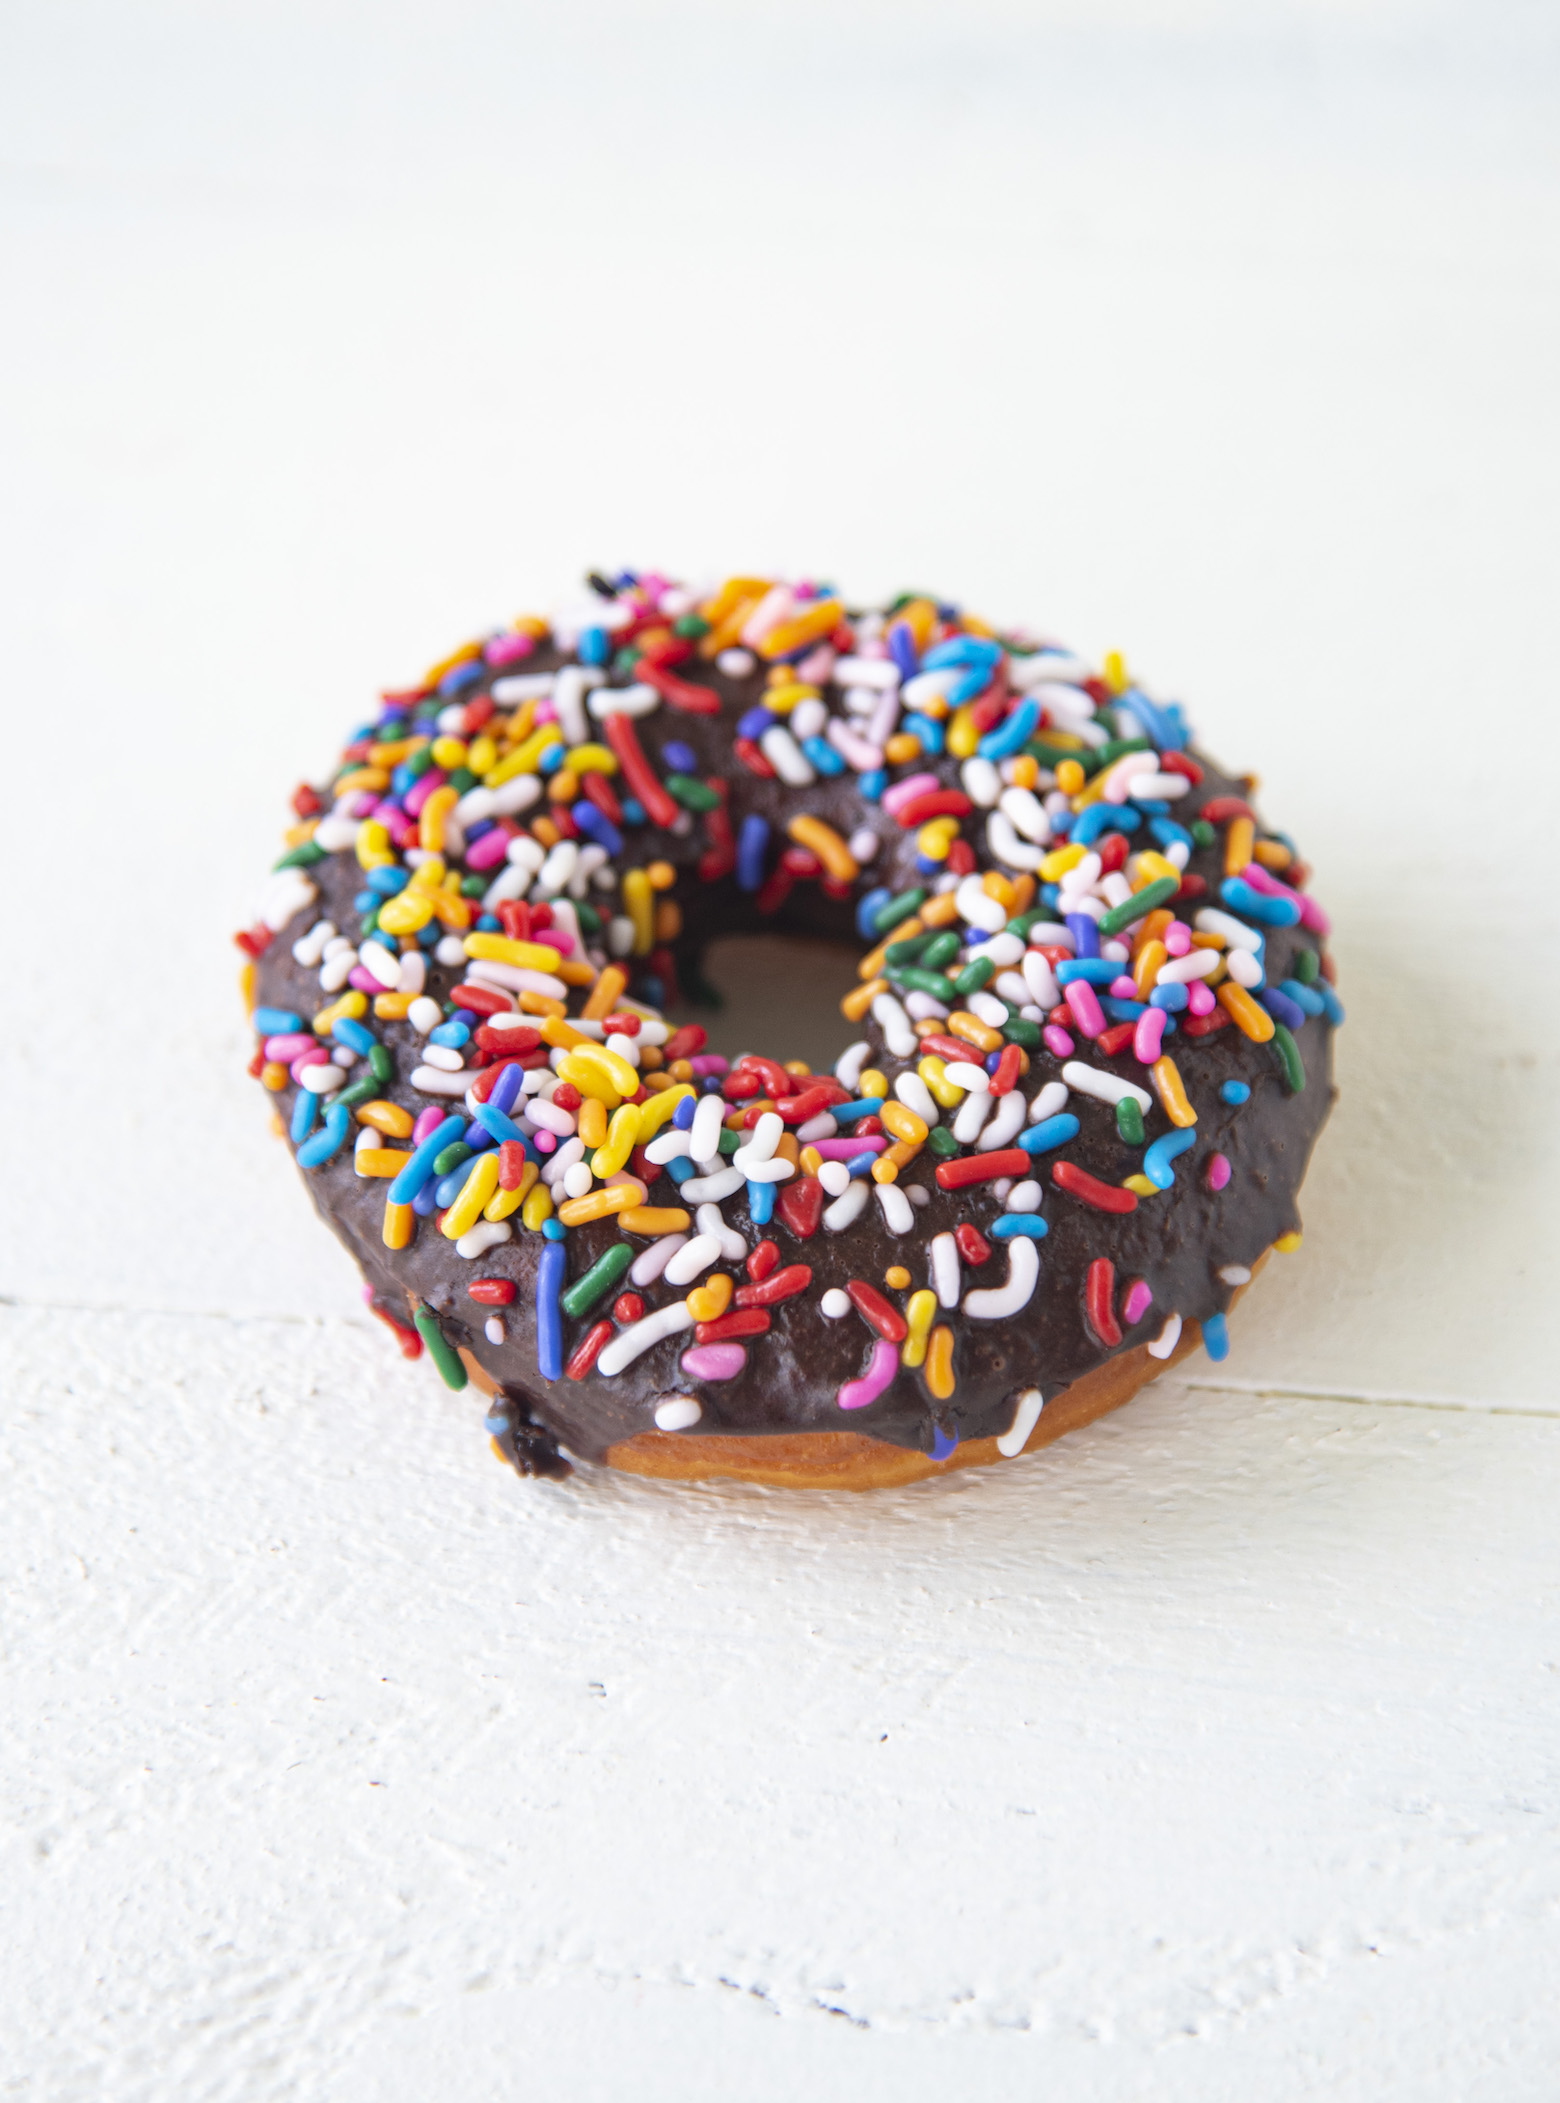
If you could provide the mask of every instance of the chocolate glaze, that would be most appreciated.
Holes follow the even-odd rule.
[[[1251,1265],[1277,1238],[1299,1227],[1296,1196],[1332,1100],[1330,1024],[1315,1017],[1297,1033],[1308,1085],[1291,1096],[1271,1047],[1255,1045],[1233,1026],[1197,1040],[1168,1040],[1198,1116],[1195,1146],[1177,1161],[1174,1187],[1124,1217],[1095,1212],[1050,1186],[1049,1161],[1065,1157],[1112,1184],[1141,1167],[1141,1152],[1120,1141],[1109,1105],[1074,1096],[1080,1137],[1036,1166],[1051,1231],[1039,1245],[1041,1279],[1031,1303],[1011,1325],[940,1313],[955,1328],[957,1388],[950,1402],[933,1403],[919,1373],[902,1370],[879,1400],[862,1412],[841,1413],[836,1392],[867,1367],[874,1336],[855,1314],[831,1323],[818,1311],[822,1291],[905,1264],[917,1288],[926,1282],[926,1243],[966,1219],[985,1230],[1002,1208],[986,1191],[942,1192],[925,1155],[905,1175],[931,1192],[909,1236],[890,1237],[875,1204],[847,1231],[798,1241],[779,1218],[754,1228],[741,1191],[721,1208],[751,1246],[766,1236],[780,1245],[782,1262],[812,1266],[812,1289],[773,1308],[770,1332],[750,1340],[744,1372],[723,1384],[689,1382],[677,1370],[691,1333],[660,1342],[617,1377],[543,1382],[536,1371],[534,1284],[542,1237],[524,1231],[470,1263],[427,1221],[405,1252],[383,1246],[384,1184],[355,1176],[349,1151],[303,1177],[320,1215],[350,1250],[381,1304],[403,1319],[410,1302],[427,1301],[451,1342],[467,1350],[504,1390],[520,1420],[504,1442],[521,1471],[556,1468],[554,1444],[589,1459],[652,1425],[656,1403],[670,1393],[695,1392],[704,1408],[699,1435],[851,1430],[930,1452],[938,1427],[965,1440],[1007,1430],[1018,1390],[1037,1385],[1047,1400],[1110,1356],[1084,1322],[1085,1275],[1094,1258],[1109,1257],[1120,1285],[1142,1276],[1155,1294],[1149,1313],[1123,1336],[1122,1351],[1154,1337],[1171,1311],[1197,1321],[1226,1308],[1233,1293],[1216,1275],[1224,1265]],[[727,779],[733,828],[758,811],[782,840],[790,817],[810,811],[847,836],[867,823],[883,845],[856,888],[915,885],[915,835],[858,796],[851,773],[795,789],[753,777],[730,753],[735,719],[762,695],[764,667],[737,681],[704,664],[678,669],[722,694],[721,716],[691,715],[666,706],[635,726],[653,763],[663,742],[680,741],[699,753],[702,773]],[[698,984],[701,951],[713,936],[778,930],[834,939],[859,954],[853,907],[800,883],[777,915],[764,919],[731,879],[704,885],[695,866],[708,841],[697,817],[683,836],[650,825],[625,830],[625,867],[663,858],[676,865],[684,932],[674,947],[683,984]],[[294,963],[290,945],[324,914],[350,935],[362,874],[349,850],[312,868],[321,898],[274,941],[258,964],[258,1001],[311,1016],[323,1003],[316,973]],[[466,1287],[476,1275],[515,1279],[504,1344],[492,1346]],[[417,1114],[428,1102],[407,1085],[419,1041],[408,1023],[373,1025],[396,1058],[397,1078],[382,1093]],[[1196,752],[1205,781],[1176,805],[1177,821],[1189,824],[1208,800],[1250,791]],[[576,1278],[621,1236],[610,1219],[569,1233],[569,1275]],[[1299,927],[1267,930],[1268,982],[1294,975],[1292,956],[1318,939]],[[1189,860],[1217,902],[1223,838]],[[840,1047],[865,1035],[891,1078],[903,1063],[882,1057],[877,1025],[841,1023]],[[1205,1163],[1215,1150],[1229,1157],[1232,1179],[1217,1195],[1205,1188]],[[1031,1096],[1062,1064],[1041,1048],[1022,1087]],[[441,1000],[462,975],[430,960],[428,991]],[[965,1283],[1001,1284],[1007,1249],[996,1243],[991,1261]],[[1237,1109],[1222,1102],[1219,1085],[1233,1077],[1250,1085],[1251,1099]],[[565,1325],[565,1357],[607,1307]],[[957,786],[958,762],[944,755],[916,765]],[[1143,1072],[1128,1050],[1106,1066],[1142,1084]],[[1158,1102],[1144,1117],[1149,1141],[1171,1128]],[[990,866],[980,822],[966,827],[981,868]],[[541,649],[522,668],[542,672],[564,660]],[[650,1204],[677,1202],[665,1177],[650,1191]],[[647,1308],[682,1295],[660,1284],[646,1294]],[[503,674],[490,674],[462,697],[469,700]],[[1081,1044],[1077,1055],[1102,1064],[1098,1048]],[[842,958],[841,991],[856,982]],[[749,1046],[784,1059],[785,1046]]]

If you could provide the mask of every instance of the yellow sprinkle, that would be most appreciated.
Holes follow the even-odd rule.
[[[520,1184],[514,1190],[496,1189],[484,1210],[483,1218],[495,1222],[505,1219],[522,1206],[526,1197],[537,1181],[539,1170],[536,1164],[528,1161],[523,1166]]]
[[[772,711],[787,715],[801,700],[821,698],[820,689],[813,685],[795,680],[787,668],[776,667],[770,673],[771,682],[764,694],[763,705]]]
[[[1141,1198],[1153,1197],[1161,1194],[1158,1188],[1149,1178],[1141,1174],[1135,1174],[1123,1180],[1122,1187],[1131,1191]]]
[[[490,933],[476,932],[466,936],[464,945],[467,956],[555,974],[560,959],[558,951],[550,946],[528,942]]]
[[[566,1227],[573,1228],[645,1204],[647,1193],[644,1184],[631,1177],[621,1184],[593,1191],[579,1198],[566,1201],[558,1210],[559,1221]]]
[[[1106,654],[1102,670],[1103,680],[1113,694],[1120,695],[1132,684],[1122,652],[1112,650]]]
[[[858,1082],[858,1099],[867,1097],[880,1098],[886,1097],[888,1093],[888,1082],[886,1077],[880,1070],[868,1068],[860,1076]]]
[[[518,775],[538,773],[540,756],[552,744],[562,742],[562,731],[556,723],[547,723],[528,736],[484,775],[484,785],[495,789]]]
[[[977,750],[981,734],[975,720],[973,704],[965,704],[955,712],[949,723],[946,741],[948,753],[953,757],[962,760],[974,756]]]
[[[386,1201],[382,1231],[382,1240],[385,1246],[393,1250],[402,1250],[411,1244],[415,1230],[416,1217],[411,1203],[399,1204]]]
[[[953,1370],[953,1331],[946,1325],[941,1325],[932,1331],[928,1345],[925,1375],[927,1385],[934,1398],[941,1400],[950,1398],[955,1391],[956,1380]]]
[[[1150,1069],[1150,1074],[1161,1103],[1173,1124],[1187,1129],[1197,1123],[1197,1115],[1187,1098],[1177,1066],[1172,1058],[1166,1055],[1154,1062]]]
[[[617,772],[619,763],[616,755],[609,747],[593,742],[589,742],[573,748],[569,755],[569,766],[578,774],[594,772],[610,776]]]
[[[357,861],[366,871],[393,863],[395,858],[390,846],[388,830],[382,822],[366,818],[360,824],[357,831],[355,846]]]
[[[522,1224],[528,1230],[536,1233],[553,1213],[554,1207],[551,1190],[538,1180],[527,1194],[521,1210]]]
[[[653,894],[648,872],[643,869],[633,869],[622,873],[621,892],[623,908],[634,927],[633,953],[638,956],[648,955],[653,945]]]
[[[247,1011],[253,1009],[256,1004],[256,990],[257,976],[255,964],[251,961],[242,966],[238,978],[241,997]]]
[[[1255,840],[1255,828],[1250,818],[1239,816],[1230,821],[1226,834],[1224,873],[1226,877],[1239,876],[1252,860]]]
[[[1304,1237],[1300,1230],[1293,1230],[1275,1239],[1273,1246],[1277,1251],[1286,1254],[1296,1252],[1300,1247]]]
[[[791,837],[818,857],[830,877],[842,882],[852,882],[859,873],[859,864],[838,832],[823,821],[804,813],[791,818],[788,829]]]
[[[338,1019],[361,1019],[368,1007],[367,997],[358,989],[348,989],[333,1003],[318,1012],[313,1019],[312,1026],[316,1034],[322,1038],[327,1037]]]
[[[1134,890],[1144,889],[1152,882],[1169,878],[1179,883],[1181,875],[1175,864],[1156,851],[1144,849],[1134,859],[1132,882]]]
[[[338,776],[332,786],[333,795],[340,796],[359,791],[372,791],[381,792],[389,787],[390,776],[382,767],[366,766],[353,769]]]
[[[934,1292],[924,1289],[913,1294],[906,1307],[905,1312],[909,1333],[901,1348],[901,1364],[913,1370],[924,1363],[927,1351],[927,1339],[936,1314],[938,1301]]]
[[[684,1207],[629,1206],[618,1214],[617,1224],[624,1231],[644,1236],[654,1237],[669,1233],[686,1231],[691,1225],[690,1215]]]
[[[578,1059],[583,1059],[601,1072],[620,1096],[629,1098],[638,1092],[638,1077],[635,1068],[620,1055],[603,1045],[588,1041],[571,1055]]]
[[[432,917],[434,909],[431,900],[408,887],[399,894],[385,901],[379,910],[378,926],[383,933],[396,936],[416,934]]]
[[[1253,999],[1246,989],[1231,981],[1219,986],[1216,997],[1245,1035],[1253,1042],[1264,1043],[1273,1037],[1275,1026],[1272,1016]]]
[[[639,1108],[626,1103],[613,1114],[604,1142],[598,1144],[591,1160],[592,1173],[602,1179],[610,1178],[623,1168],[639,1139],[641,1123]]]
[[[468,764],[468,748],[465,741],[452,735],[442,735],[434,739],[431,749],[431,755],[435,765],[449,773]]]
[[[484,732],[472,741],[466,763],[470,771],[479,776],[485,775],[498,761],[498,747],[493,736]]]
[[[1082,791],[1087,778],[1082,763],[1070,758],[1059,762],[1055,770],[1056,787],[1070,797],[1074,797]]]
[[[1070,843],[1047,854],[1041,863],[1039,873],[1044,882],[1055,882],[1082,861],[1087,850],[1080,842]]]
[[[673,1116],[678,1102],[694,1095],[694,1089],[686,1083],[678,1082],[654,1094],[644,1103],[638,1106],[640,1113],[640,1143],[647,1143],[650,1137]]]
[[[582,1050],[574,1050],[565,1054],[558,1064],[557,1070],[559,1077],[576,1087],[584,1097],[597,1099],[609,1109],[614,1110],[619,1106],[621,1095],[612,1083],[603,1069],[587,1061]]]
[[[947,1079],[945,1061],[940,1057],[928,1054],[919,1060],[917,1070],[940,1108],[955,1109],[963,1102],[965,1090]]]
[[[436,688],[448,673],[479,658],[482,654],[483,644],[479,641],[472,641],[461,647],[429,668],[424,674],[422,684],[428,688]]]
[[[447,1239],[456,1240],[474,1225],[498,1184],[499,1164],[497,1148],[478,1155],[458,1195],[444,1216],[440,1229]]]

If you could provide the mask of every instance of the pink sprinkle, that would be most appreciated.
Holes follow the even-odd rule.
[[[1123,1318],[1126,1325],[1131,1327],[1141,1320],[1153,1303],[1153,1292],[1145,1280],[1139,1279],[1132,1283],[1126,1295],[1123,1308]]]
[[[1042,1033],[1045,1044],[1055,1057],[1065,1059],[1072,1055],[1076,1047],[1073,1039],[1067,1031],[1058,1024],[1048,1024]]]
[[[932,790],[938,789],[943,786],[937,776],[928,772],[923,772],[911,776],[887,789],[882,798],[882,807],[891,815],[897,815],[899,809],[914,797]]]
[[[722,1055],[707,1053],[693,1056],[688,1063],[694,1075],[701,1078],[712,1074],[724,1076],[729,1070],[729,1061]]]
[[[1218,1003],[1212,988],[1204,980],[1192,981],[1188,987],[1188,1007],[1191,1014],[1199,1017],[1211,1013]]]
[[[1106,1026],[1105,1018],[1094,989],[1086,980],[1074,980],[1064,988],[1064,999],[1082,1035],[1091,1041],[1101,1034]]]
[[[881,1338],[874,1343],[872,1359],[867,1371],[861,1378],[844,1383],[837,1392],[837,1404],[843,1410],[854,1410],[866,1407],[880,1396],[891,1383],[899,1367],[899,1352],[896,1346]]]
[[[539,701],[533,720],[535,726],[558,721],[556,706],[549,696]]]
[[[319,1041],[312,1032],[298,1032],[266,1038],[263,1045],[264,1056],[267,1061],[289,1063],[302,1053],[314,1047]]]
[[[496,636],[490,639],[484,648],[484,658],[489,666],[497,667],[507,665],[523,659],[533,653],[536,647],[535,638],[526,632]]]
[[[549,1154],[556,1149],[558,1143],[557,1136],[544,1128],[538,1127],[532,1135],[532,1142],[541,1153]]]
[[[301,1084],[302,1073],[309,1067],[330,1063],[330,1054],[317,1041],[311,1048],[296,1057],[289,1068],[290,1076],[295,1084]]]
[[[1173,920],[1162,937],[1169,957],[1179,957],[1188,954],[1192,946],[1192,930],[1184,923],[1178,920]]]
[[[1331,922],[1326,912],[1308,895],[1301,893],[1299,897],[1302,924],[1324,939],[1331,933]]]
[[[473,870],[482,871],[494,866],[504,859],[509,842],[509,836],[495,825],[492,830],[467,847],[465,855],[467,866]]]
[[[555,948],[563,957],[569,955],[576,945],[574,935],[561,927],[550,926],[534,932],[531,938],[534,942]]]
[[[1152,1066],[1161,1055],[1163,1034],[1166,1020],[1165,1010],[1149,1007],[1136,1021],[1133,1044],[1135,1057],[1144,1066]]]
[[[889,1143],[885,1138],[870,1136],[831,1138],[810,1142],[823,1160],[848,1160],[864,1152],[882,1152]]]
[[[796,672],[799,679],[808,683],[821,685],[827,682],[836,660],[836,654],[831,643],[822,643],[796,666]]]
[[[409,816],[419,816],[424,805],[433,792],[447,781],[447,776],[443,769],[432,765],[413,785],[402,800],[404,809]]]
[[[741,1343],[727,1341],[696,1346],[685,1352],[680,1361],[680,1368],[685,1377],[708,1382],[719,1382],[734,1379],[743,1369],[748,1354]]]
[[[354,965],[348,976],[348,985],[355,989],[371,996],[378,995],[386,990],[381,980],[361,965]]]
[[[412,1143],[414,1148],[419,1145],[434,1132],[445,1119],[447,1113],[443,1108],[431,1105],[419,1113],[414,1123],[412,1134]]]
[[[1227,1157],[1221,1152],[1215,1152],[1210,1156],[1207,1166],[1206,1177],[1207,1187],[1212,1191],[1219,1191],[1226,1187],[1231,1177],[1231,1165]]]
[[[1122,975],[1112,982],[1108,990],[1112,997],[1125,1000],[1136,1000],[1138,996],[1135,979],[1127,975]]]
[[[347,815],[359,822],[373,815],[378,807],[379,799],[371,792],[364,791],[353,796],[347,806]]]

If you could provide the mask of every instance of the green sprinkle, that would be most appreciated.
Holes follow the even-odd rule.
[[[325,859],[325,851],[312,838],[288,852],[279,860],[273,864],[273,873],[287,869],[309,867]]]
[[[934,938],[927,932],[890,945],[885,950],[885,963],[890,968],[926,961],[925,953]]]
[[[1096,768],[1107,767],[1129,753],[1153,749],[1151,742],[1147,737],[1140,736],[1132,738],[1115,738],[1094,749],[1091,756]]]
[[[637,665],[642,652],[631,644],[619,650],[614,657],[612,670],[619,674],[630,674]]]
[[[463,1362],[444,1337],[437,1317],[427,1303],[422,1302],[414,1315],[414,1324],[446,1385],[453,1390],[462,1390],[468,1385],[468,1376]]]
[[[723,1128],[718,1138],[718,1150],[721,1155],[732,1156],[746,1140],[747,1134]]]
[[[885,903],[873,917],[873,930],[879,936],[885,936],[896,926],[916,912],[928,896],[924,887],[915,887],[899,894]]]
[[[1282,1065],[1287,1086],[1292,1095],[1302,1092],[1307,1083],[1302,1059],[1294,1036],[1286,1026],[1276,1022],[1272,1043]]]
[[[1145,1128],[1141,1105],[1133,1098],[1124,1097],[1117,1102],[1115,1111],[1118,1134],[1125,1143],[1134,1147],[1143,1145],[1145,1141]]]
[[[1320,970],[1319,958],[1316,952],[1307,948],[1302,948],[1296,954],[1294,960],[1295,975],[1299,982],[1305,985],[1315,984]]]
[[[665,785],[670,794],[687,809],[701,813],[714,809],[721,801],[719,794],[694,778],[683,774],[672,773],[665,776]]]
[[[1005,931],[1016,935],[1025,940],[1035,925],[1055,920],[1055,909],[1041,907],[1017,916],[1009,920]]]
[[[595,907],[584,901],[579,901],[574,905],[580,928],[587,933],[598,933],[602,925],[601,916]]]
[[[376,1076],[364,1076],[337,1095],[335,1101],[342,1106],[350,1108],[375,1097],[381,1084]]]
[[[633,1261],[635,1252],[628,1242],[620,1242],[609,1247],[590,1269],[561,1294],[560,1303],[562,1310],[573,1318],[583,1315],[618,1283]]]
[[[395,1073],[395,1065],[393,1057],[388,1048],[382,1044],[376,1042],[369,1055],[370,1068],[375,1081],[382,1085],[387,1084],[393,1080]]]
[[[962,969],[954,979],[953,983],[955,994],[966,996],[984,987],[995,974],[996,967],[991,958],[978,956]]]
[[[478,777],[469,767],[463,765],[451,770],[445,785],[455,790],[458,796],[463,796],[468,790],[477,785]]]
[[[680,638],[696,640],[711,632],[711,624],[703,617],[695,613],[689,613],[677,618],[673,625],[673,633]]]
[[[946,1127],[940,1126],[931,1129],[926,1144],[928,1151],[944,1159],[951,1158],[960,1151],[958,1143]]]
[[[889,975],[894,982],[908,990],[924,992],[939,1000],[947,1001],[951,987],[945,974],[920,968],[912,965],[897,968],[889,967]]]
[[[1041,1043],[1041,1025],[1017,1015],[1010,1015],[1009,1020],[1002,1026],[1001,1033],[1007,1041],[1030,1050],[1038,1048]]]
[[[1102,938],[1115,937],[1144,916],[1165,904],[1176,895],[1180,887],[1179,878],[1164,877],[1151,882],[1119,905],[1106,912],[1099,921],[1099,931]]]
[[[433,1165],[434,1177],[441,1178],[448,1175],[463,1162],[472,1157],[474,1150],[463,1140],[457,1140],[446,1146],[435,1158]]]
[[[1217,837],[1216,829],[1209,821],[1200,818],[1193,821],[1190,828],[1194,841],[1198,847],[1205,849],[1214,845]]]
[[[941,930],[930,937],[921,958],[922,964],[928,968],[941,970],[957,957],[961,945],[959,935],[951,930]]]
[[[427,772],[433,763],[432,758],[431,745],[425,744],[409,755],[402,763],[415,780]],[[443,704],[435,702],[433,711],[437,713]]]
[[[360,936],[365,938],[375,933],[378,927],[378,905],[362,916],[360,923]]]
[[[482,897],[487,889],[487,880],[481,875],[469,875],[461,881],[460,892],[461,897],[473,899]]]
[[[1089,748],[1054,745],[1043,738],[1036,738],[1029,741],[1023,749],[1026,754],[1052,770],[1064,760],[1076,760],[1088,771],[1093,755]]]

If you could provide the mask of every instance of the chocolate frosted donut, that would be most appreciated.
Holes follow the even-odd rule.
[[[521,1472],[559,1472],[571,1453],[645,1473],[866,1487],[1017,1454],[1117,1404],[1200,1340],[1215,1359],[1227,1352],[1226,1310],[1270,1250],[1298,1246],[1297,1189],[1331,1101],[1331,1031],[1342,1020],[1321,913],[1293,845],[1257,818],[1252,787],[1193,750],[1180,706],[1148,697],[1114,657],[1098,673],[1062,648],[919,595],[855,612],[828,588],[737,576],[706,595],[628,574],[589,580],[592,596],[565,619],[526,619],[445,659],[353,733],[327,788],[304,788],[246,949],[258,1078],[273,1094],[316,1207],[358,1261],[371,1307],[454,1388],[479,1387],[496,1447]],[[820,1075],[773,1046],[729,1062],[665,1012],[701,990],[700,957],[711,936],[766,929],[830,937],[860,953],[838,1062]]]

